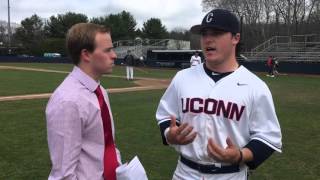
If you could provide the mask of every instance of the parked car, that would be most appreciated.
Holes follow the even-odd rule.
[[[44,53],[44,57],[54,57],[52,58],[57,57],[61,57],[61,54],[59,53]]]

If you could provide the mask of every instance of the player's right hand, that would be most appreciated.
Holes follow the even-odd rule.
[[[193,132],[193,127],[187,124],[188,123],[183,123],[179,126],[176,125],[176,117],[172,116],[171,117],[170,128],[167,134],[167,140],[169,144],[180,145],[185,145],[190,143],[193,142],[197,135],[197,133],[195,132]]]

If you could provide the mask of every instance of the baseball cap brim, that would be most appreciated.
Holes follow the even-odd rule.
[[[204,25],[198,24],[200,25],[195,25],[191,27],[190,32],[194,34],[201,34],[203,30],[204,29],[208,28],[211,29],[215,29],[224,31],[229,32],[229,31],[222,27],[215,25]]]

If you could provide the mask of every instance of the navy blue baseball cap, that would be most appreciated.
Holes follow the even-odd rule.
[[[235,34],[240,32],[240,24],[238,19],[234,14],[227,10],[221,9],[215,9],[206,14],[206,15],[203,19],[201,24],[191,27],[190,31],[194,34],[201,34],[203,30],[203,29],[208,28],[216,29],[228,32]]]

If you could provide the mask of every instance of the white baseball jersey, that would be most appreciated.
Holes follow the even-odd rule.
[[[230,165],[225,163],[217,162],[208,156],[207,149],[208,139],[211,138],[223,148],[227,148],[226,138],[230,137],[233,143],[240,148],[244,147],[251,140],[259,140],[276,151],[281,152],[281,133],[280,128],[273,104],[272,96],[266,84],[255,75],[242,66],[232,73],[216,82],[215,82],[206,74],[203,66],[199,65],[181,71],[176,74],[160,101],[156,114],[156,118],[159,125],[170,120],[170,115],[174,115],[179,123],[187,123],[192,126],[197,133],[197,136],[193,142],[187,145],[172,145],[183,156],[195,162],[203,164],[211,164],[216,163],[224,165]]]
[[[197,56],[193,55],[190,60],[191,66],[195,66],[199,64],[201,64],[201,57],[199,56],[195,57]]]

